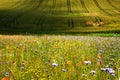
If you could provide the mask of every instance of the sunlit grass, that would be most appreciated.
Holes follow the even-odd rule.
[[[119,1],[99,0],[90,0],[92,1],[84,0],[75,0],[77,1],[71,0],[60,0],[62,1],[54,0],[26,0],[3,0],[5,1],[0,1],[0,24],[1,28],[0,29],[0,33],[4,34],[4,31],[9,33],[20,32],[22,33],[27,32],[33,33],[41,31],[64,31],[66,30],[72,32],[70,31],[77,32],[88,32],[111,31],[115,32],[120,31],[119,7],[118,2],[119,4]]]
[[[109,37],[81,36],[70,36],[50,35],[32,36],[12,35],[13,36],[7,35],[0,35],[0,79],[4,78],[5,76],[11,80],[20,80],[18,79],[25,80],[109,80],[107,79],[114,80],[118,80],[118,79],[120,75],[120,56],[119,52],[120,50],[120,46],[119,41],[120,43],[120,38],[118,37]]]

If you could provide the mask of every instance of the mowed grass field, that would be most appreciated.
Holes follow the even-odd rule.
[[[0,80],[120,80],[120,46],[119,41],[120,43],[120,37],[105,37],[85,36],[74,36],[48,35],[34,36],[26,35],[0,35]]]
[[[47,31],[74,32],[100,32],[104,31],[113,32],[119,32],[120,30],[120,0],[3,0],[5,1],[0,1],[0,33],[13,33],[11,32],[20,33],[27,33],[25,32],[32,33],[37,33]]]

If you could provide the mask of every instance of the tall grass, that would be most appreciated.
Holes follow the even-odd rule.
[[[118,37],[105,37],[75,36],[58,36],[53,35],[31,36],[25,36],[19,35],[14,36],[0,35],[0,79],[1,79],[6,76],[6,72],[10,74],[7,77],[11,80],[109,80],[107,79],[114,80],[118,80],[120,76],[120,53],[119,55],[120,50],[120,46],[119,41],[120,43],[120,38]]]

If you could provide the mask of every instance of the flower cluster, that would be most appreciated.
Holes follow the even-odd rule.
[[[109,80],[107,79],[113,80],[117,80],[119,76],[117,73],[120,72],[120,60],[118,55],[119,55],[120,46],[119,41],[120,43],[120,38],[111,37],[107,38],[103,37],[99,37],[79,36],[45,36],[38,37],[28,36],[26,39],[26,37],[20,41],[11,41],[4,39],[4,41],[0,39],[0,68],[1,66],[0,73],[0,79],[5,80],[11,79],[16,80],[16,79],[27,80],[45,80],[49,79],[54,80],[58,79],[61,80],[74,80],[72,79],[79,80],[95,80],[99,78],[102,80]],[[12,56],[8,55],[12,53]]]
[[[111,68],[101,68],[101,71],[106,71],[112,75],[115,76],[115,71]]]
[[[84,64],[89,65],[87,64],[91,64],[91,61],[84,61]]]
[[[52,63],[53,68],[54,67],[57,67],[59,65],[56,63]]]

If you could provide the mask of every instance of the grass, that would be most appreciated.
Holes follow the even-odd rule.
[[[0,51],[0,79],[5,80],[63,80],[120,80],[120,43],[119,45],[120,39],[120,14],[119,16],[120,10],[120,0],[4,0],[0,2],[0,35]]]
[[[94,33],[96,34],[91,33],[93,34],[89,34],[95,36],[108,37],[120,37],[120,34],[113,34],[115,33],[106,34]]]
[[[11,80],[20,80],[18,79],[25,80],[109,80],[107,79],[114,80],[119,80],[120,78],[120,53],[119,55],[120,46],[119,41],[120,43],[120,38],[115,36],[115,37],[99,37],[93,36],[77,36],[65,35],[67,36],[61,35],[43,35],[33,36],[25,35],[27,36],[19,35],[0,35],[0,78],[1,80],[5,76],[6,72],[9,73],[7,77]],[[97,35],[101,35],[99,34],[94,34]],[[105,71],[102,69],[106,69]]]
[[[75,0],[77,1],[71,0],[63,0],[59,1],[55,0],[34,0],[36,1],[30,0],[13,0],[9,1],[7,0],[3,0],[5,1],[0,1],[0,33],[4,34],[4,32],[13,33],[20,32],[25,33],[23,32],[34,33],[48,31],[60,31],[65,32],[66,30],[72,32],[70,31],[77,32],[102,32],[109,31],[114,33],[120,31],[120,27],[119,29],[120,24],[119,5],[120,1],[118,0],[94,0],[89,1],[87,0]]]

